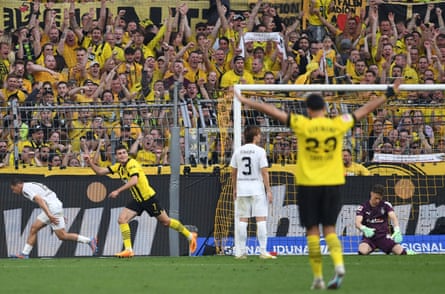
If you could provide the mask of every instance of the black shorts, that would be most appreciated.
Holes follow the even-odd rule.
[[[321,224],[322,225],[335,225],[337,221],[337,217],[341,207],[341,203],[340,186],[299,186],[298,189],[297,199],[299,208],[299,212],[301,225],[307,228]]]
[[[136,212],[139,217],[145,210],[150,216],[155,217],[159,216],[164,210],[160,204],[160,203],[156,196],[154,196],[142,202],[139,202],[134,199],[131,200],[127,203],[126,208]]]

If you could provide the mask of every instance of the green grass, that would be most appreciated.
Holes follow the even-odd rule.
[[[244,293],[314,293],[309,290],[312,280],[307,256],[281,256],[276,260],[261,260],[256,257],[250,257],[246,260],[237,260],[228,256],[212,256],[210,257],[136,257],[132,259],[94,258],[31,259],[27,260],[0,259],[0,293],[43,293],[47,294],[58,293],[108,293]],[[378,293],[442,293],[445,285],[445,255],[390,256],[375,255],[373,256],[345,256],[347,274],[340,292],[347,293],[373,294]],[[331,260],[326,256],[324,260],[325,281],[331,277],[333,273]]]

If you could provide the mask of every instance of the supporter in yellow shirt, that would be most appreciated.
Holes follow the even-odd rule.
[[[83,36],[81,43],[82,47],[86,48],[89,52],[89,60],[96,60],[102,66],[104,65],[105,61],[112,57],[112,51],[111,46],[107,42],[103,41],[103,36],[102,31],[99,27],[95,27],[90,31],[91,35]]]
[[[70,66],[68,77],[71,80],[75,80],[79,86],[80,83],[81,84],[86,77],[87,75],[87,70],[88,54],[87,49],[83,47],[80,47],[75,50],[76,54],[76,58],[75,65],[71,67]]]
[[[207,77],[207,73],[205,69],[201,67],[202,61],[202,53],[198,51],[192,51],[189,56],[186,63],[185,64],[185,72],[184,76],[188,81],[196,83],[199,79],[203,79],[206,81]]]
[[[58,54],[62,55],[68,68],[69,69],[73,68],[77,63],[77,61],[76,57],[77,53],[76,49],[79,47],[78,42],[78,40],[75,34],[72,30],[67,27],[66,27],[64,31],[61,36],[61,38],[57,47],[57,50]]]
[[[121,63],[117,69],[117,73],[120,74],[124,73],[126,75],[128,83],[128,88],[131,92],[135,92],[138,87],[140,88],[140,86],[142,75],[142,66],[134,61],[134,57],[135,49],[130,47],[125,49],[124,54],[125,52],[125,62]]]
[[[263,60],[259,58],[255,58],[252,62],[252,67],[251,71],[250,71],[253,77],[255,85],[256,84],[264,84],[264,77],[265,71],[264,67]]]
[[[343,161],[345,169],[345,172],[344,170],[346,176],[367,176],[371,175],[369,171],[366,167],[361,164],[357,163],[352,160],[352,154],[351,150],[347,149],[343,149]]]
[[[0,82],[1,82],[5,79],[9,72],[10,66],[11,63],[9,59],[9,55],[11,52],[11,47],[9,43],[5,41],[0,41]]]
[[[23,103],[25,100],[27,96],[23,91],[19,89],[19,85],[20,85],[18,80],[19,78],[16,74],[12,73],[7,76],[6,81],[6,86],[1,89],[0,90],[0,98],[3,97],[3,102],[1,98],[0,101],[0,106],[5,107],[7,106],[8,101],[10,101],[15,96],[19,103]],[[6,114],[6,108],[3,113]]]
[[[91,112],[87,109],[83,109],[78,111],[78,119],[70,121],[68,137],[71,139],[72,149],[75,153],[80,151],[81,140],[86,138],[87,132],[91,130]]]
[[[250,73],[244,69],[244,58],[241,56],[236,56],[233,61],[233,69],[225,73],[222,77],[220,86],[222,87],[220,88],[227,88],[232,86],[235,84],[254,84],[254,80],[251,73]]]
[[[314,58],[314,61],[318,62],[321,72],[325,77],[326,81],[329,81],[329,85],[330,84],[334,83],[333,79],[335,75],[335,67],[341,67],[337,62],[337,55],[335,51],[332,47],[333,43],[332,39],[328,36],[325,36],[323,40],[323,46],[322,50],[319,50]]]
[[[319,42],[323,40],[326,34],[326,30],[319,16],[325,17],[323,18],[328,19],[328,13],[330,9],[332,0],[310,0],[309,5],[308,25],[308,29],[311,33],[313,38]]]

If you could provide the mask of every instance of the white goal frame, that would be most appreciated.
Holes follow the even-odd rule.
[[[352,85],[348,84],[313,84],[307,85],[261,84],[236,84],[234,87],[234,93],[241,94],[241,91],[249,91],[253,92],[268,91],[304,92],[310,93],[311,92],[353,92],[374,91],[385,92],[390,84],[356,84]],[[242,105],[234,94],[233,101],[233,150],[237,150],[241,145],[242,131],[242,127],[241,123],[242,119],[241,115]],[[445,91],[445,84],[401,84],[399,87],[399,91],[437,91],[435,90]],[[236,244],[238,221],[237,209],[235,204],[234,211],[235,220],[234,223],[234,244]]]
[[[390,84],[356,84],[352,85],[348,84],[311,84],[307,85],[285,84],[236,84],[234,87],[234,92],[239,94],[243,91],[285,91],[289,92],[293,91],[298,92],[339,92],[337,91],[348,92],[379,91],[385,92]],[[241,125],[241,103],[235,96],[233,99],[233,150],[238,149],[241,145],[241,138],[242,134]],[[399,87],[399,91],[433,91],[438,90],[445,91],[445,84],[401,84]]]

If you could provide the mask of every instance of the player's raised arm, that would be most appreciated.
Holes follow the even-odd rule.
[[[354,115],[357,121],[359,121],[366,117],[367,115],[376,109],[383,104],[389,99],[393,97],[398,91],[398,89],[401,83],[402,79],[398,78],[397,78],[394,83],[393,85],[388,86],[387,93],[386,91],[385,96],[379,96],[375,99],[373,99],[369,101],[364,105],[355,111],[354,110]]]
[[[260,103],[254,100],[249,99],[245,97],[241,94],[235,93],[236,98],[241,102],[241,103],[261,112],[262,112],[276,119],[285,124],[287,123],[288,119],[288,113],[285,112],[278,109],[274,106],[272,104],[264,103]]]
[[[86,163],[90,166],[97,175],[105,175],[109,173],[110,173],[110,170],[108,168],[102,167],[99,166],[95,164],[90,155],[91,154],[83,154],[83,158]]]

